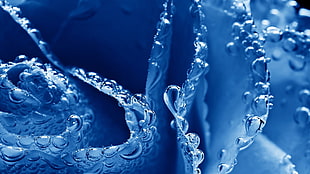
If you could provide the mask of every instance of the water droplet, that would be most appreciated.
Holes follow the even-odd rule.
[[[249,58],[254,58],[255,56],[255,51],[254,47],[250,46],[246,48],[245,51],[245,55]]]
[[[250,91],[246,91],[246,93],[245,91],[242,97],[243,102],[247,104],[249,104],[252,100],[253,97]]]
[[[232,32],[234,36],[240,35],[238,34],[241,32],[242,26],[240,23],[236,22],[234,22],[232,26]]]
[[[232,165],[227,164],[223,163],[222,163],[218,165],[218,171],[220,174],[224,174],[229,173],[232,171],[234,166]]]
[[[269,97],[268,95],[260,95],[254,99],[253,102],[252,106],[255,111],[258,115],[266,115],[268,111]]]
[[[297,45],[296,41],[292,38],[289,38],[285,40],[284,41],[282,44],[282,48],[287,52],[295,51],[297,49]]]
[[[186,137],[194,148],[198,148],[198,147],[200,143],[200,138],[197,134],[193,133],[188,133],[185,135]]]
[[[36,29],[30,29],[29,31],[28,29],[28,33],[35,41],[36,39],[36,41],[38,44],[40,40],[41,42],[42,38],[40,31]]]
[[[266,81],[268,78],[267,70],[267,66],[266,59],[264,57],[260,57],[260,58],[254,60],[252,64],[252,70],[256,76],[258,79],[259,77],[258,81]]]
[[[192,174],[202,174],[201,170],[199,168],[195,168],[197,169],[194,169],[194,173]]]
[[[304,70],[304,69],[306,66],[306,62],[304,60],[296,58],[291,59],[289,61],[289,65],[292,70],[296,71],[300,71]]]
[[[284,55],[283,54],[282,50],[277,47],[278,48],[276,48],[272,51],[272,55],[271,58],[276,61],[280,60]]]
[[[236,144],[237,144],[240,151],[245,149],[249,147],[254,141],[253,138],[244,138],[240,137],[236,139]]]
[[[63,149],[67,147],[68,146],[68,142],[67,141],[64,137],[60,136],[56,136],[52,138],[52,143],[55,147],[59,149]]]
[[[233,42],[229,42],[226,46],[226,50],[228,54],[232,56],[236,56],[238,52],[238,46]]]
[[[309,108],[305,107],[298,107],[295,112],[294,117],[295,122],[302,127],[305,127],[309,122],[310,112]]]
[[[116,155],[119,151],[119,147],[117,146],[112,146],[104,149],[104,155],[105,157],[110,158]]]
[[[0,138],[3,144],[8,145],[15,145],[15,144],[17,141],[16,136],[15,136],[11,134],[3,134],[5,135],[1,135]]]
[[[143,150],[142,144],[139,142],[134,143],[128,145],[132,147],[127,147],[127,150],[125,151],[129,151],[121,154],[120,155],[121,157],[128,160],[136,159],[137,158],[142,154]]]
[[[194,166],[199,166],[197,165],[201,164],[204,159],[204,153],[199,149],[195,149],[193,153],[192,152],[193,158],[193,162]]]
[[[262,131],[263,126],[264,128],[265,123],[261,118],[257,116],[255,116],[247,118],[245,125],[246,132],[249,137],[253,137],[256,136],[257,133]]]
[[[81,129],[83,126],[83,119],[80,117],[76,115],[71,115],[67,120],[69,125],[68,125],[67,129],[72,132],[76,132],[80,130],[81,130]]]
[[[76,151],[75,151],[72,156],[73,156],[73,158],[76,162],[80,162],[86,160],[86,156],[87,158],[86,153],[87,153],[86,149],[80,149]]]
[[[19,136],[19,141],[18,142],[20,146],[26,146],[26,147],[31,145],[34,141],[32,137],[26,136],[21,136],[20,138]]]
[[[73,166],[75,162],[72,157],[69,153],[65,152],[66,153],[61,154],[61,158],[65,164],[69,166]]]
[[[272,26],[271,26],[267,28],[266,31],[266,39],[269,41],[273,42],[277,42],[281,40],[282,38],[282,32],[279,28]]]
[[[177,116],[179,114],[178,111],[179,110],[176,105],[176,101],[179,99],[180,91],[180,87],[175,85],[169,85],[164,94],[164,101],[166,105],[170,111],[174,116]]]
[[[177,128],[180,128],[181,131],[186,132],[188,131],[189,126],[188,121],[184,118],[179,116],[177,117],[176,118],[177,122],[176,120],[177,125],[176,123]]]
[[[23,149],[18,147],[14,147],[8,146],[9,147],[5,147],[1,149],[3,159],[6,161],[11,162],[16,162],[22,159],[25,155],[24,151]]]
[[[35,144],[40,148],[45,148],[49,146],[50,144],[50,137],[48,136],[40,136],[38,137],[37,137],[33,140],[35,140]]]
[[[9,94],[9,98],[11,102],[15,103],[19,104],[17,103],[21,103],[23,102],[27,99],[29,95],[27,91],[17,88],[14,88],[10,90]]]
[[[217,155],[218,159],[218,160],[222,160],[225,156],[227,154],[227,150],[225,149],[221,149],[218,153]]]
[[[102,149],[95,148],[91,148],[87,151],[86,156],[87,154],[87,159],[91,161],[96,161],[100,160],[103,156]]]
[[[300,91],[299,94],[299,100],[303,105],[307,105],[310,104],[310,91],[308,89],[304,89]]]
[[[16,57],[14,61],[14,62],[19,63],[17,62],[22,62],[29,59],[28,58],[26,55],[20,55]]]

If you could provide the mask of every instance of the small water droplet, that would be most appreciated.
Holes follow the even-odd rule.
[[[87,159],[91,161],[96,161],[100,160],[103,156],[102,149],[94,148],[90,148],[87,152]]]
[[[302,59],[294,58],[289,60],[289,64],[290,68],[294,71],[300,71],[304,70],[305,66],[306,68],[306,62]]]
[[[291,52],[296,50],[297,49],[297,45],[296,41],[292,38],[289,38],[285,40],[284,41],[282,44],[282,48],[287,52]]]
[[[72,156],[73,156],[73,158],[76,162],[80,162],[86,160],[87,158],[86,153],[87,153],[86,149],[80,149],[76,151],[75,151]]]
[[[81,129],[83,125],[83,119],[79,116],[75,115],[71,115],[67,120],[68,121],[68,125],[67,129],[72,132],[76,132],[80,130],[81,130]]]
[[[245,55],[249,58],[254,58],[255,56],[255,51],[254,47],[250,46],[246,48],[245,51]]]
[[[65,152],[66,153],[61,154],[61,158],[65,164],[69,166],[73,166],[75,162],[72,157],[69,153]]]
[[[227,153],[227,150],[225,149],[221,149],[218,153],[217,155],[218,159],[218,160],[222,160]]]
[[[232,165],[227,164],[223,163],[222,163],[218,165],[218,172],[221,174],[225,174],[229,173],[233,170],[234,166]]]
[[[295,122],[302,127],[305,127],[309,122],[310,112],[309,108],[305,107],[298,107],[295,112],[294,117]]]
[[[304,89],[300,91],[299,94],[299,100],[303,105],[307,105],[310,104],[310,91],[308,89]]]
[[[268,111],[269,97],[268,95],[260,95],[254,99],[253,102],[252,106],[255,111],[258,115],[266,115]]]
[[[67,141],[64,137],[60,136],[56,136],[52,138],[52,143],[55,147],[59,149],[63,149],[68,146],[68,142]]]
[[[19,104],[17,103],[21,103],[25,101],[29,95],[27,91],[17,88],[14,88],[10,90],[9,94],[9,98],[11,102]]]
[[[245,125],[246,132],[249,137],[253,137],[256,136],[257,133],[262,131],[263,126],[264,128],[265,123],[261,118],[257,116],[255,116],[247,118]]]
[[[265,36],[267,40],[273,42],[277,42],[281,40],[282,38],[282,32],[279,28],[272,26],[271,26],[267,28],[266,31],[266,36]]]
[[[50,137],[48,136],[40,136],[38,137],[37,137],[33,140],[35,140],[35,144],[40,148],[45,148],[49,146],[50,144]]]
[[[175,119],[177,119],[177,127],[181,129],[181,131],[186,132],[188,131],[189,125],[188,121],[184,118],[179,116]]]
[[[26,136],[21,136],[20,138],[19,136],[19,141],[18,142],[20,146],[26,146],[26,147],[31,145],[34,141],[32,137]]]
[[[11,162],[16,162],[22,159],[25,155],[24,150],[22,148],[16,147],[7,146],[7,147],[2,148],[1,150],[3,159],[6,161]]]
[[[253,138],[244,138],[240,137],[236,139],[236,144],[237,144],[240,151],[245,149],[249,147],[254,141]]]
[[[238,52],[238,46],[233,42],[229,42],[226,46],[226,50],[228,54],[232,56],[236,56]]]

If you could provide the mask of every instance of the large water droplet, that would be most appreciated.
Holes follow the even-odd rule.
[[[309,124],[310,111],[309,108],[305,107],[298,107],[295,112],[294,117],[295,122],[302,127],[304,127],[308,124]]]
[[[249,117],[246,121],[245,126],[246,132],[249,137],[253,137],[256,136],[257,133],[262,131],[263,126],[264,128],[265,123],[261,118],[257,116],[252,116],[254,117]]]
[[[178,114],[178,109],[176,105],[176,101],[179,99],[180,91],[180,87],[175,85],[169,85],[164,94],[164,101],[166,105],[170,111],[174,116],[177,116]]]
[[[7,146],[9,147],[5,147],[1,149],[2,156],[5,161],[12,162],[16,162],[22,159],[25,155],[24,150],[22,148]]]
[[[129,148],[129,151],[125,153],[119,155],[123,158],[129,160],[135,159],[137,158],[142,154],[143,150],[142,144],[139,142],[135,143],[128,145],[132,147],[126,147]]]

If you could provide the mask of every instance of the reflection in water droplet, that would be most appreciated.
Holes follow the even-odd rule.
[[[305,127],[309,122],[310,112],[309,108],[305,107],[298,107],[295,112],[294,117],[295,122],[302,127]]]

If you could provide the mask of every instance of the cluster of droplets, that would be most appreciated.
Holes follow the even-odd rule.
[[[104,93],[114,98],[118,101],[120,106],[124,108],[125,112],[125,119],[131,134],[130,138],[124,143],[120,145],[101,148],[88,148],[76,150],[71,150],[66,152],[62,152],[61,159],[68,167],[73,166],[85,171],[92,171],[97,173],[124,172],[132,171],[132,167],[143,166],[143,156],[149,156],[154,150],[156,146],[155,143],[158,139],[158,136],[155,124],[156,117],[154,111],[151,110],[146,97],[140,94],[133,95],[128,91],[124,89],[113,80],[106,79],[93,72],[86,72],[80,68],[66,68],[59,62],[57,58],[49,48],[48,44],[44,42],[39,31],[31,26],[30,22],[28,19],[20,17],[21,13],[19,8],[11,6],[7,1],[3,0],[0,5],[5,11],[9,13],[14,20],[27,32],[41,50],[44,55],[49,59],[51,63],[65,72],[74,76]],[[68,119],[68,127],[63,134],[67,132],[75,132],[79,138],[79,131],[84,123],[78,116],[72,115]],[[49,141],[52,137],[48,137]]]
[[[205,20],[205,15],[203,11],[202,6],[203,1],[198,0],[194,0],[190,7],[190,11],[193,17],[193,33],[196,35],[194,43],[195,50],[194,59],[189,70],[188,69],[187,78],[181,87],[174,85],[169,85],[164,94],[164,99],[165,103],[170,111],[174,117],[174,119],[171,123],[171,126],[177,130],[177,135],[178,141],[185,164],[185,169],[186,173],[202,173],[198,166],[201,164],[204,158],[204,154],[198,147],[200,143],[200,139],[198,135],[194,133],[188,133],[189,124],[185,117],[186,117],[192,103],[197,90],[197,86],[208,70],[208,65],[206,61],[207,57],[208,48],[207,47],[207,27],[203,23]]]
[[[42,172],[39,163],[44,163],[49,165],[51,169],[66,167],[59,158],[63,153],[72,151],[81,147],[82,145],[87,144],[87,136],[90,130],[90,125],[93,119],[93,113],[87,106],[87,102],[83,97],[64,75],[52,69],[49,65],[40,63],[34,58],[29,60],[26,56],[21,55],[16,58],[15,62],[4,63],[0,64],[0,93],[2,100],[0,107],[0,136],[1,134],[0,143],[2,153],[0,161],[2,170],[7,170],[11,173],[21,172],[17,167],[23,165],[23,171],[31,171]],[[35,160],[39,165],[30,167],[28,164]],[[36,154],[37,158],[31,158]],[[48,168],[43,170],[49,170]]]
[[[244,101],[247,106],[246,116],[244,118],[244,132],[241,132],[235,141],[235,146],[229,147],[232,149],[222,149],[219,153],[220,164],[218,166],[218,172],[222,174],[231,172],[237,163],[236,157],[238,153],[238,151],[243,150],[250,146],[253,142],[256,135],[261,132],[266,123],[269,111],[272,105],[271,101],[273,97],[270,94],[270,74],[267,68],[267,64],[271,60],[265,56],[265,52],[263,45],[265,41],[264,38],[260,37],[256,30],[251,14],[247,12],[246,5],[239,1],[234,1],[227,12],[230,15],[234,15],[236,20],[232,25],[232,33],[233,41],[226,44],[226,52],[233,57],[237,57],[243,54],[250,67],[250,72],[249,79],[251,79],[249,86],[252,88],[242,94]]]

